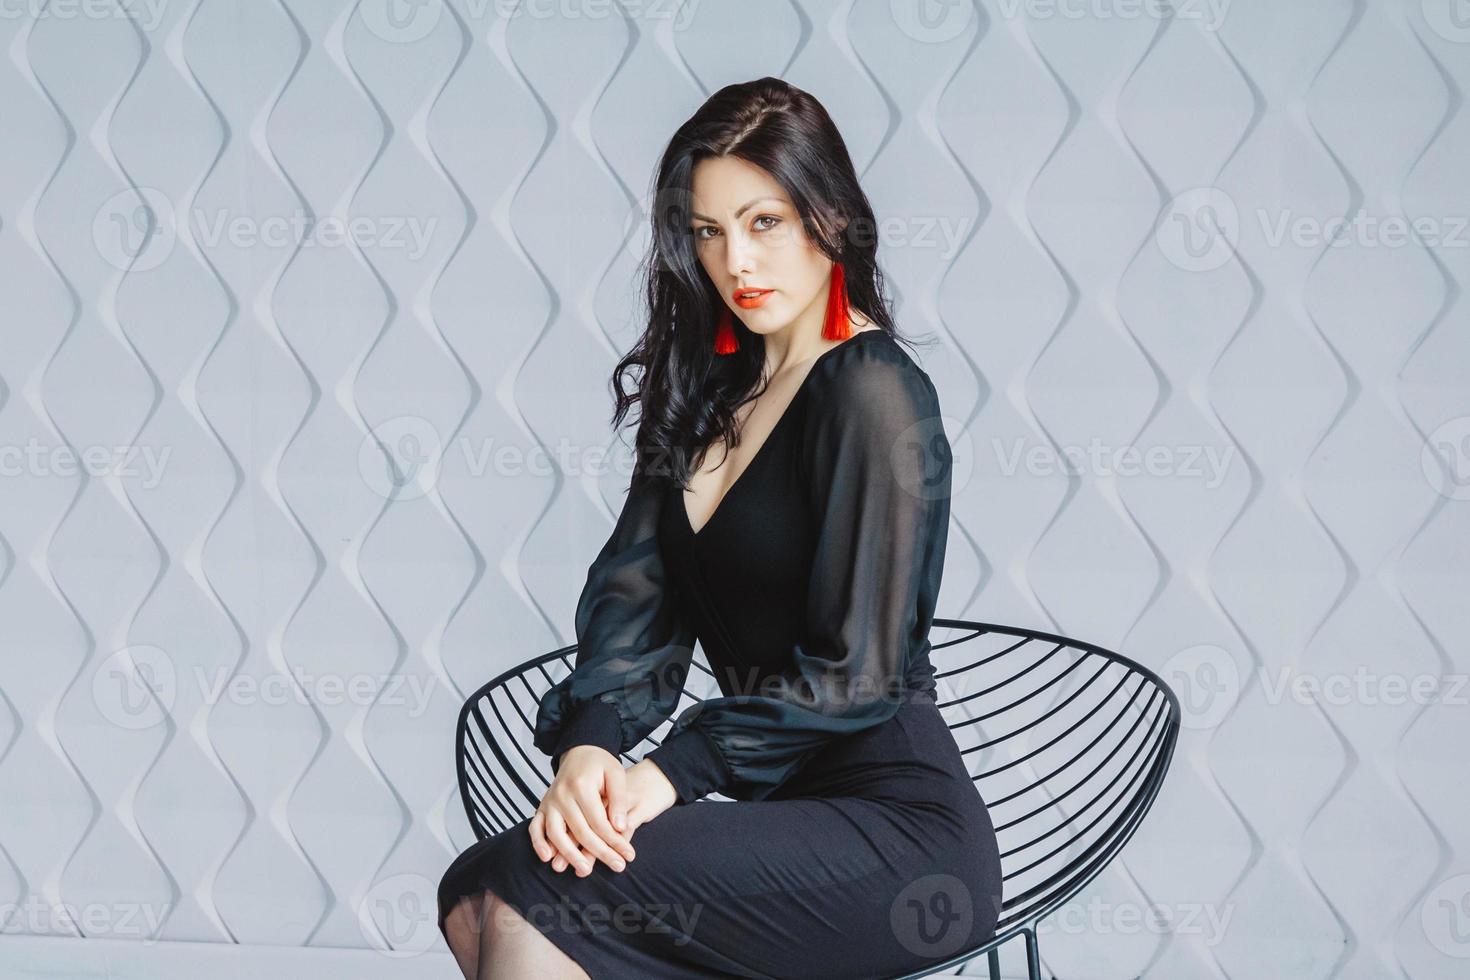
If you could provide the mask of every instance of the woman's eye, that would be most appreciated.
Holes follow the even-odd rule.
[[[755,219],[757,230],[764,231],[769,230],[781,222],[780,218],[770,215],[762,215]],[[692,233],[696,239],[707,240],[720,232],[717,227],[708,225],[695,228]],[[714,234],[704,234],[709,231]],[[770,222],[762,225],[761,222]]]

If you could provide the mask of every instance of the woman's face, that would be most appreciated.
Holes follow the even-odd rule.
[[[833,264],[806,235],[798,214],[780,185],[763,170],[736,157],[714,157],[701,160],[693,169],[691,230],[696,254],[727,307],[752,331],[764,335],[779,331],[801,318],[819,321],[825,313],[825,291]],[[738,290],[768,290],[760,297],[744,297]]]

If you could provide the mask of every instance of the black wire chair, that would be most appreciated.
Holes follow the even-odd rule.
[[[1176,695],[1155,673],[1110,650],[1046,632],[963,620],[935,619],[931,639],[939,703],[993,820],[1001,851],[1003,899],[993,938],[903,980],[953,968],[987,952],[991,980],[1000,979],[999,948],[1012,939],[1023,938],[1030,980],[1041,980],[1037,924],[1093,880],[1132,837],[1162,786],[1177,741],[1181,712]],[[456,730],[456,765],[461,798],[476,839],[490,837],[533,815],[552,777],[548,759],[531,745],[536,707],[543,692],[573,668],[577,647],[574,643],[516,666],[481,687],[463,703]],[[695,661],[675,715],[693,701],[720,694],[702,654]],[[651,735],[623,757],[634,762],[661,740]],[[654,734],[667,733],[668,720]]]

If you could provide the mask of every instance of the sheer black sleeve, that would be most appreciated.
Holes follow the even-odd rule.
[[[574,628],[578,647],[574,670],[541,696],[535,721],[534,746],[551,757],[552,773],[558,772],[562,753],[574,745],[595,744],[616,755],[629,750],[668,718],[678,701],[692,660],[696,632],[667,576],[658,541],[657,527],[665,483],[644,474],[640,466],[632,476],[628,495],[609,538],[591,564],[575,610]]]
[[[817,364],[801,438],[802,479],[816,534],[803,633],[780,677],[759,691],[706,700],[681,712],[664,743],[647,754],[672,781],[682,804],[718,791],[737,799],[763,799],[826,742],[885,722],[915,690],[934,691],[929,638],[945,554],[950,508],[952,458],[932,380],[898,347],[866,344]]]

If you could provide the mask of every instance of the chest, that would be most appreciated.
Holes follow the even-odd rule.
[[[797,456],[799,443],[789,427],[777,426],[725,495],[714,513],[696,534],[689,520],[682,489],[670,485],[665,493],[660,516],[659,541],[671,578],[695,612],[707,650],[712,642],[724,649],[718,658],[748,663],[765,655],[785,656],[803,621],[815,538]]]

